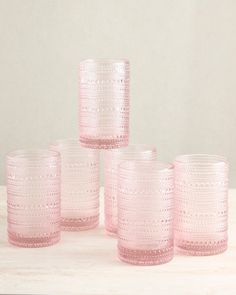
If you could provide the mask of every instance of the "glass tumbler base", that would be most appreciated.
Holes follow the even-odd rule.
[[[64,231],[80,231],[92,229],[98,226],[99,222],[99,215],[97,215],[95,216],[83,218],[62,218],[61,225],[61,229]]]
[[[105,229],[107,234],[111,236],[117,236],[117,226],[113,226],[112,224],[105,221]]]
[[[197,246],[195,242],[195,244],[190,242],[186,243],[176,243],[176,248],[178,253],[181,253],[185,255],[198,256],[207,256],[216,255],[225,252],[227,249],[227,241],[225,240],[223,241],[215,242],[211,242],[211,244],[206,242],[207,243],[198,243]]]
[[[80,136],[80,140],[81,146],[89,148],[98,149],[110,149],[124,147],[128,146],[128,138],[107,139],[97,139],[85,138]]]
[[[106,229],[106,234],[109,236],[113,237],[117,237],[117,231],[109,229],[106,228],[105,231]]]
[[[121,261],[125,262],[130,264],[147,266],[148,265],[154,265],[163,264],[168,262],[172,260],[173,256],[173,247],[157,250],[138,250],[130,249],[119,246],[118,247],[118,256]]]
[[[33,238],[27,237],[23,237],[13,233],[8,232],[8,240],[10,244],[20,247],[30,248],[34,248],[47,247],[55,244],[59,242],[60,240],[60,232],[54,233],[46,237],[31,237]]]

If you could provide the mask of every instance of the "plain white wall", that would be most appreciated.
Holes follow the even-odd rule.
[[[4,157],[7,152],[18,148],[43,147],[56,138],[77,137],[78,64],[80,60],[91,57],[126,57],[130,60],[132,69],[131,88],[131,142],[150,143],[156,144],[160,159],[170,161],[179,153],[217,153],[227,155],[231,164],[231,185],[236,186],[236,141],[235,137],[236,117],[236,0],[161,0],[57,0],[0,0],[0,7],[0,144],[1,166],[0,181],[4,183]]]

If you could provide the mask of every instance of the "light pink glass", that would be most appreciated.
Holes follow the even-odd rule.
[[[80,88],[79,111],[79,119],[80,141],[83,146],[91,148],[104,149],[116,148],[126,146],[128,145],[129,131],[129,63],[127,60],[99,59],[90,59],[80,62]]]
[[[220,156],[214,155],[197,154],[195,155],[186,155],[178,156],[175,161],[175,244],[178,250],[183,253],[189,255],[212,255],[224,252],[227,248],[227,218],[228,178],[228,164],[225,158]]]
[[[156,147],[146,144],[134,144],[124,148],[107,150],[104,153],[104,194],[105,220],[105,227],[107,232],[112,235],[117,233],[117,196],[118,192],[117,189],[118,181],[118,167],[121,161],[128,160],[152,160],[156,159]]]
[[[62,229],[68,231],[87,230],[96,227],[99,221],[99,151],[81,147],[77,140],[60,140],[54,143],[50,148],[61,153],[61,203]]]
[[[22,247],[42,247],[49,246],[56,243],[60,240],[60,156],[57,152],[46,150],[18,150],[7,155],[6,171],[7,183],[8,226],[8,238],[10,243]]]
[[[173,258],[173,188],[174,184],[173,175],[173,166],[168,164],[161,163],[154,161],[127,161],[121,163],[119,170],[118,199],[118,255],[121,260],[128,263],[140,265],[152,265],[165,263],[169,261]]]

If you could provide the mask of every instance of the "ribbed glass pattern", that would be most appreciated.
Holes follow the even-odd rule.
[[[180,252],[190,255],[212,255],[220,253],[227,249],[227,230],[228,208],[227,202],[228,196],[228,164],[225,158],[217,155],[210,155],[199,154],[195,155],[186,155],[178,156],[175,161],[175,244]]]
[[[154,161],[126,161],[121,164],[119,170],[118,195],[118,255],[121,260],[128,263],[140,265],[152,265],[165,263],[169,261],[173,258],[173,189],[174,185],[173,174],[173,166]]]
[[[58,151],[61,155],[61,214],[62,230],[70,231],[85,230],[96,227],[99,221],[99,151],[81,147],[78,141],[73,139],[71,140],[60,140],[51,145],[51,149]]]
[[[79,109],[79,119],[80,141],[83,146],[91,148],[104,149],[123,147],[128,145],[129,131],[129,70],[130,68],[128,60],[92,59],[81,61],[80,66],[80,86]]]
[[[24,247],[42,247],[54,244],[60,240],[60,156],[57,152],[45,150],[20,150],[8,154],[6,166],[8,221],[8,234],[9,242],[17,246]]]
[[[118,167],[121,162],[127,160],[152,160],[156,159],[156,148],[153,146],[145,144],[134,144],[127,147],[118,149],[106,150],[104,153],[104,178],[105,212],[105,227],[107,232],[112,235],[117,233],[117,211],[118,177]]]

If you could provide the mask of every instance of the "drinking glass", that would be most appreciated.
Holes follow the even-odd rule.
[[[229,168],[227,160],[223,156],[202,154],[194,154],[192,155],[182,155],[177,157],[174,164],[175,168],[175,244],[178,250],[183,253],[189,255],[212,255],[224,252],[227,248],[227,229],[228,207],[227,203],[228,195],[228,172]]]
[[[120,59],[115,60],[111,59],[89,59],[81,62],[80,65],[80,80],[79,117],[80,142],[84,147],[100,149],[106,149],[122,147],[128,145],[129,133],[129,70],[130,68],[128,60]]]
[[[173,165],[162,163],[155,161],[125,161],[120,164],[119,169],[118,196],[118,255],[121,260],[128,263],[139,265],[152,265],[165,263],[169,261],[173,258],[173,190],[174,186],[173,173]]]
[[[91,229],[97,226],[99,222],[99,151],[81,147],[78,141],[73,139],[66,139],[64,140],[59,140],[50,146],[50,149],[60,152],[61,158],[61,220],[62,230],[69,231],[75,231]]]
[[[60,156],[57,152],[46,150],[19,150],[7,154],[6,165],[7,191],[8,223],[8,238],[10,243],[22,247],[45,247],[57,243],[60,239]]]
[[[154,146],[146,144],[133,144],[129,146],[124,148],[107,150],[104,153],[104,196],[105,218],[105,227],[108,234],[112,235],[116,235],[117,231],[117,197],[118,171],[118,167],[121,162],[125,160],[152,160],[156,158],[156,149]]]

